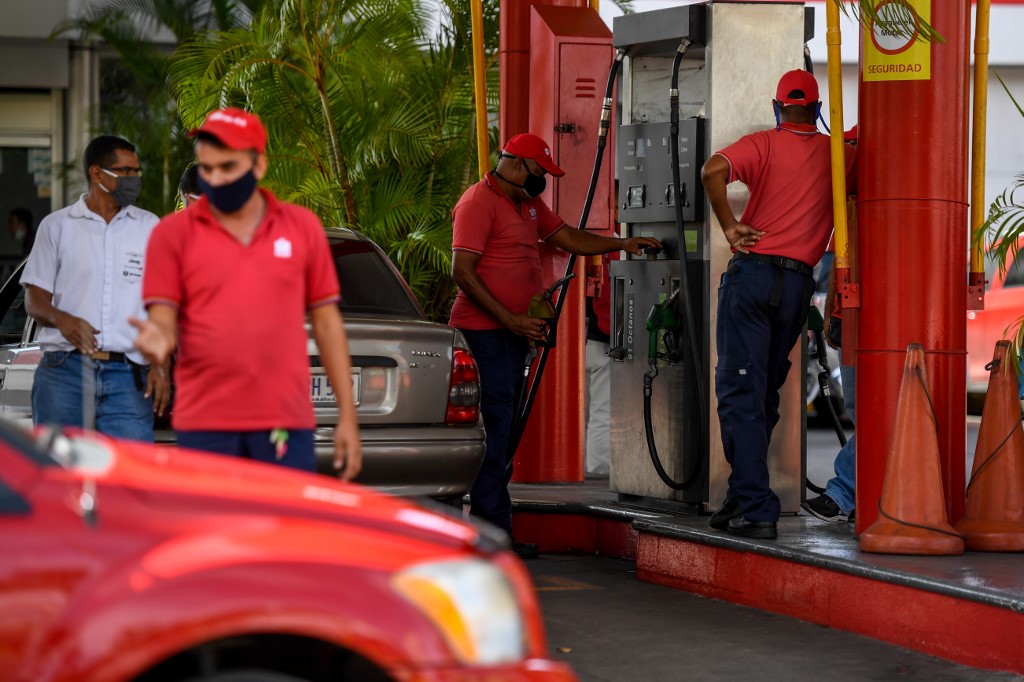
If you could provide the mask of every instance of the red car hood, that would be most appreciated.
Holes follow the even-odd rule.
[[[79,447],[91,449],[92,455],[79,459],[80,465],[70,470],[73,475],[96,482],[97,486],[111,485],[130,491],[147,506],[189,514],[255,514],[324,520],[399,533],[455,548],[471,548],[488,553],[500,548],[502,541],[485,530],[448,515],[433,512],[403,499],[389,496],[359,485],[278,466],[177,448],[111,439],[92,432],[69,432]]]

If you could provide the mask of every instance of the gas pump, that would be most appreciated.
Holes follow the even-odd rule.
[[[613,398],[610,489],[626,502],[697,513],[708,512],[724,500],[729,470],[722,451],[713,381],[717,352],[715,344],[717,284],[732,254],[704,197],[699,172],[707,155],[749,132],[774,125],[770,104],[779,74],[804,66],[804,46],[813,28],[812,11],[799,3],[740,3],[710,1],[615,18],[612,45],[625,52],[618,91],[620,111],[617,139],[618,214],[623,236],[655,236],[664,246],[663,251],[612,263],[611,389]],[[774,431],[769,456],[770,476],[784,513],[796,512],[802,499],[805,464],[804,354],[799,343],[790,358],[794,366],[781,393],[780,420]],[[748,197],[746,189],[733,183],[729,199],[738,214]],[[645,424],[645,438],[637,438],[637,424]]]

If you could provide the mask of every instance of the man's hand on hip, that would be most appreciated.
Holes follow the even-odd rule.
[[[744,253],[749,253],[748,248],[754,246],[761,238],[765,233],[743,223],[736,223],[731,226],[722,229],[731,247],[737,251]]]

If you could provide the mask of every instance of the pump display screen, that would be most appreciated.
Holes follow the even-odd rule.
[[[645,185],[636,185],[634,186],[629,186],[627,192],[627,206],[630,208],[644,208],[645,190]]]
[[[619,126],[618,133],[617,175],[619,182],[617,206],[628,212],[622,218],[628,222],[658,222],[675,223],[676,204],[681,205],[683,222],[702,222],[704,215],[705,199],[700,178],[704,149],[704,119],[692,118],[679,121],[679,181],[683,189],[677,198],[671,188],[673,178],[671,158],[671,125],[667,122],[650,122]]]

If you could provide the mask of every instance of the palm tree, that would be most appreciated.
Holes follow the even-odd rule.
[[[268,128],[271,165],[265,182],[279,197],[311,208],[327,224],[359,229],[379,243],[394,260],[428,312],[439,318],[452,291],[450,280],[450,209],[474,176],[475,158],[468,5],[451,0],[441,3],[442,17],[437,35],[427,36],[429,17],[421,0],[287,0],[256,14],[249,26],[203,34],[182,43],[172,59],[170,75],[185,126],[196,126],[209,110],[233,104],[258,113]],[[496,3],[491,3],[487,17],[496,53]]]
[[[1001,275],[1005,276],[1008,263],[1016,262],[1024,235],[1024,173],[1019,173],[1011,186],[1005,189],[1001,195],[996,198],[990,207],[988,218],[972,236],[973,241],[986,243],[986,253],[996,265]],[[1017,369],[1019,381],[1024,382],[1024,310],[1022,315],[1005,330],[1004,337],[1011,340],[1009,365]],[[996,76],[1020,114],[1024,119],[1024,109],[1009,90],[997,72]]]
[[[138,204],[159,214],[173,210],[178,178],[192,157],[191,144],[183,133],[175,102],[167,86],[167,65],[171,52],[168,45],[157,42],[153,39],[168,35],[173,42],[185,40],[200,32],[216,29],[226,29],[246,24],[264,0],[111,0],[105,4],[89,7],[79,15],[55,26],[53,36],[72,34],[88,39],[101,40],[114,51],[119,59],[106,61],[101,71],[101,105],[98,132],[119,134],[136,144],[142,164],[147,170]]]

